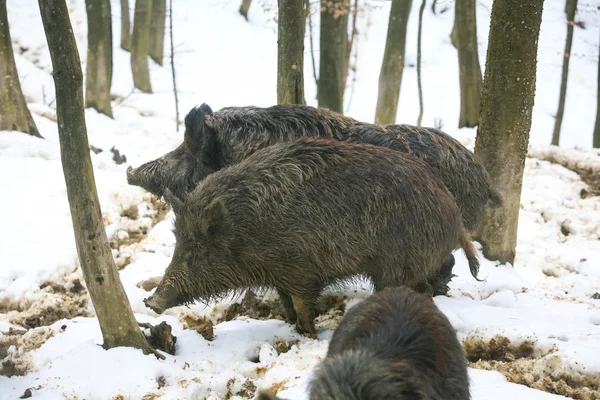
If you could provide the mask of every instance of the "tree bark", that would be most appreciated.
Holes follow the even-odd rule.
[[[385,48],[383,60],[379,78],[379,88],[375,119],[375,123],[380,124],[391,124],[395,123],[402,78],[403,72],[406,41],[407,25],[411,7],[412,0],[392,0]]]
[[[345,67],[348,42],[348,24],[349,0],[321,0],[320,43],[320,57],[319,78],[317,91],[318,107],[322,108],[326,108],[343,114],[343,99],[345,87]]]
[[[240,7],[239,12],[245,19],[247,22],[248,20],[248,12],[251,5],[251,0],[242,0],[242,3]]]
[[[346,88],[347,84],[348,72],[349,74],[350,59],[355,39],[358,33],[356,26],[357,22],[358,10],[358,0],[355,0],[351,9],[351,17],[350,27],[351,25],[350,34],[346,50],[344,70],[344,78],[343,87]]]
[[[153,0],[135,0],[134,22],[131,46],[131,65],[133,76],[134,86],[143,92],[148,93],[152,93],[148,62],[149,49],[150,45],[150,29],[152,4]]]
[[[171,65],[173,86],[175,106],[176,127],[176,131],[178,132],[179,124],[179,115],[178,98],[178,94],[176,80],[176,73],[174,57],[174,48],[173,31],[172,4],[173,0],[169,0],[169,22],[170,30],[169,34],[170,40],[170,47]]]
[[[566,0],[567,28],[567,35],[564,53],[561,83],[558,108],[555,119],[555,124],[551,144],[559,146],[561,127],[564,114],[568,77],[568,73],[571,49],[572,45],[574,29],[574,20],[577,7],[577,0]]]
[[[121,0],[120,5],[121,3],[121,48],[127,51],[130,51],[131,45],[131,28],[130,23],[129,4],[128,0]]]
[[[166,0],[152,0],[152,11],[150,31],[150,40],[149,55],[156,63],[162,66],[163,65],[164,49],[165,27],[166,15]]]
[[[65,0],[39,0],[39,7],[51,57],[56,94],[57,117],[61,152],[61,158],[74,230],[77,250],[85,281],[100,324],[104,341],[103,348],[111,348],[119,346],[131,346],[141,349],[147,353],[155,352],[147,342],[135,319],[130,305],[116,269],[105,231],[99,202],[97,194],[86,129],[83,102],[83,78],[79,56]]]
[[[455,21],[453,25],[453,28],[450,34],[451,45],[452,44],[457,50],[458,48],[457,39],[458,41],[457,32],[456,18],[455,16]],[[455,3],[455,7],[456,9],[456,5]]]
[[[86,0],[86,5],[88,24],[88,38],[85,104],[86,108],[90,107],[112,118],[111,98],[110,94],[112,78],[112,33],[111,10],[110,0]]]
[[[600,148],[600,55],[599,57],[598,64],[597,87],[597,110],[596,119],[593,137],[593,148]]]
[[[17,131],[23,132],[36,137],[42,138],[27,106],[20,83],[14,57],[11,38],[9,28],[7,14],[6,0],[0,0],[0,130]]]
[[[460,111],[459,124],[459,128],[466,127],[473,127],[477,126],[479,119],[481,91],[482,77],[479,61],[477,41],[476,12],[476,0],[456,0],[455,9],[455,16],[456,42],[458,54],[461,106]]]
[[[527,152],[536,84],[536,71],[539,31],[542,17],[543,0],[495,0],[492,9],[485,75],[482,87],[481,110],[478,132],[475,145],[475,152],[489,172],[492,184],[503,194],[504,204],[497,208],[487,210],[475,238],[482,244],[485,257],[491,260],[498,260],[502,263],[514,263],[525,157]]]
[[[422,25],[422,21],[424,9],[426,5],[427,0],[423,0],[419,12],[419,16],[417,46],[417,79],[419,99],[419,103],[420,109],[417,121],[417,126],[421,126],[424,111],[423,96],[422,84],[421,79],[421,51]]]
[[[277,76],[277,98],[278,104],[305,104],[304,95],[304,77],[303,73],[304,61],[305,2],[298,0],[278,0],[278,53]]]

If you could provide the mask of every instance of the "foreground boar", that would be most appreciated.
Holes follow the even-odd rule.
[[[348,310],[332,337],[326,358],[317,366],[309,386],[310,400],[371,400],[392,399],[421,400],[470,400],[469,380],[465,355],[452,325],[431,299],[406,288],[389,288],[375,294]],[[258,400],[277,399],[274,395],[264,392],[258,395]]]
[[[462,247],[467,256],[472,275],[476,277],[479,265],[475,250],[462,226],[459,211],[451,194],[424,163],[412,156],[381,147],[312,138],[274,145],[258,151],[240,163],[209,175],[183,202],[166,191],[165,196],[174,206],[176,243],[172,260],[154,294],[144,303],[159,314],[171,307],[196,300],[206,300],[248,288],[277,288],[290,323],[296,322],[298,331],[315,336],[314,306],[324,286],[358,276],[370,277],[377,291],[389,286],[405,285],[431,295],[439,285],[441,261],[457,247]]]
[[[474,154],[456,140],[441,131],[430,128],[418,128],[408,125],[392,125],[382,126],[360,122],[329,110],[300,105],[279,105],[267,108],[249,107],[236,107],[224,108],[214,113],[208,105],[204,104],[189,111],[185,119],[184,141],[178,148],[158,159],[144,164],[136,169],[128,168],[127,179],[130,184],[139,186],[160,197],[167,187],[176,197],[181,198],[208,175],[218,170],[242,161],[257,150],[276,143],[292,141],[301,137],[319,137],[378,145],[414,155],[427,163],[455,197],[463,218],[464,227],[472,232],[488,203],[493,206],[500,204],[501,198],[491,185],[489,177],[484,167]]]

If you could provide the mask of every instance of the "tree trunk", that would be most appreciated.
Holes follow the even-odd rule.
[[[278,48],[277,81],[277,98],[278,104],[305,104],[304,95],[304,78],[303,74],[304,58],[305,2],[297,0],[278,0]]]
[[[9,28],[7,14],[6,0],[0,0],[0,130],[17,131],[23,132],[37,137],[42,138],[39,132],[28,108],[22,91],[14,58],[11,38]]]
[[[240,7],[239,12],[245,19],[247,22],[248,20],[248,12],[251,5],[251,0],[242,0],[242,3]]]
[[[351,25],[350,36],[348,40],[345,57],[344,72],[344,78],[343,87],[346,88],[347,84],[348,72],[349,74],[350,59],[355,39],[358,33],[356,26],[358,13],[358,0],[354,0],[354,2],[351,11]]]
[[[600,148],[600,58],[599,56],[598,64],[597,87],[597,110],[596,119],[593,137],[593,148]]]
[[[104,227],[100,206],[97,194],[86,129],[83,102],[83,78],[80,61],[65,0],[39,0],[40,11],[51,57],[56,94],[56,105],[62,163],[79,259],[89,293],[100,324],[104,341],[103,348],[111,348],[119,346],[130,346],[142,349],[145,353],[154,352],[147,342],[135,319],[114,263]]]
[[[572,45],[574,28],[574,20],[577,7],[577,0],[567,0],[566,3],[567,25],[567,35],[563,61],[561,84],[558,108],[555,119],[555,124],[552,139],[552,145],[559,145],[561,127],[564,114],[566,96],[570,55]]]
[[[458,42],[457,31],[456,18],[455,16],[455,21],[453,25],[453,28],[450,35],[451,44],[457,49],[458,49],[458,47],[457,40]],[[457,7],[456,3],[455,5],[455,9]]]
[[[457,43],[459,69],[460,91],[461,104],[459,122],[459,128],[466,127],[473,127],[477,126],[479,119],[481,90],[482,76],[479,61],[477,41],[476,14],[476,0],[456,0],[455,9],[455,24]]]
[[[419,115],[417,121],[417,126],[421,126],[424,111],[423,96],[422,84],[421,79],[421,49],[422,27],[422,21],[424,9],[426,5],[426,0],[422,0],[422,3],[419,12],[417,47],[417,79],[419,99],[419,104],[420,108]]]
[[[152,11],[150,31],[150,42],[149,55],[156,63],[162,66],[163,64],[165,31],[166,11],[166,0],[152,0]]]
[[[148,93],[152,93],[148,62],[148,56],[150,44],[150,29],[152,4],[153,0],[135,0],[134,22],[131,46],[131,65],[133,76],[134,86],[143,92]]]
[[[348,24],[349,0],[321,0],[321,7],[320,36],[320,60],[319,79],[317,91],[318,103],[318,107],[322,108],[326,108],[343,114],[343,100],[345,85],[345,64],[348,41],[348,33],[347,35]]]
[[[536,71],[539,31],[542,17],[543,0],[495,0],[492,8],[486,68],[482,89],[480,121],[475,146],[475,151],[489,172],[492,184],[504,195],[504,205],[494,209],[488,209],[475,238],[482,244],[485,257],[491,260],[498,260],[502,263],[514,263],[525,157],[527,152],[536,84]]]
[[[112,33],[111,10],[110,0],[86,0],[86,5],[88,24],[88,42],[86,76],[86,83],[85,104],[86,108],[90,107],[112,118],[111,98],[110,94],[112,78]]]
[[[404,65],[407,25],[411,7],[412,0],[392,0],[385,48],[383,60],[379,78],[379,88],[375,119],[375,123],[380,124],[391,124],[395,123]]]
[[[172,4],[173,0],[169,0],[169,24],[170,30],[169,34],[170,40],[170,50],[171,62],[172,78],[174,95],[175,107],[176,131],[179,132],[179,115],[178,98],[178,94],[176,80],[176,73],[174,57],[174,48],[173,31]]]
[[[127,51],[130,51],[131,45],[131,31],[130,22],[129,5],[128,0],[121,0],[120,5],[121,3],[121,48]]]

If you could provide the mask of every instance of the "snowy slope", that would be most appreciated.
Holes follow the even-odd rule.
[[[305,388],[312,368],[325,354],[329,338],[343,312],[334,310],[318,318],[319,341],[301,337],[284,321],[252,319],[241,315],[227,322],[225,317],[235,299],[215,304],[173,308],[159,318],[141,302],[149,293],[136,285],[141,281],[162,274],[171,257],[175,240],[170,230],[172,213],[165,214],[146,192],[126,184],[125,169],[166,153],[180,143],[182,134],[176,132],[170,68],[149,63],[154,95],[133,92],[128,53],[120,49],[120,2],[112,0],[114,37],[113,120],[86,109],[89,143],[105,151],[91,154],[103,213],[118,265],[125,266],[120,275],[138,321],[169,322],[178,338],[176,355],[161,361],[132,349],[101,350],[101,334],[85,293],[77,289],[74,279],[81,279],[60,160],[50,62],[36,0],[8,0],[8,14],[19,75],[33,116],[46,141],[13,132],[0,132],[0,185],[3,189],[0,211],[0,351],[9,342],[8,357],[26,376],[0,377],[0,399],[13,399],[31,387],[36,398],[141,398],[152,393],[163,398],[251,398],[256,388],[272,388],[288,399],[306,399]],[[471,278],[462,252],[457,252],[456,278],[451,285],[450,297],[438,297],[435,301],[452,322],[470,354],[487,356],[491,359],[474,363],[470,373],[474,399],[541,399],[562,398],[547,392],[562,393],[574,398],[595,399],[600,383],[600,300],[591,297],[600,290],[600,201],[598,197],[581,198],[581,190],[586,187],[575,173],[547,162],[527,159],[515,267],[498,265],[482,259],[481,276],[488,280],[479,284]],[[181,119],[192,106],[205,101],[215,110],[228,105],[270,106],[276,102],[276,1],[266,0],[251,5],[248,23],[237,12],[240,2],[219,0],[190,1],[174,0],[175,40]],[[445,129],[472,149],[475,129],[457,129],[459,106],[457,55],[448,38],[453,22],[453,2],[440,2],[437,17],[427,7],[424,17],[423,45],[424,125],[433,125],[435,119],[442,119]],[[595,115],[599,27],[589,1],[584,1],[579,16],[587,25],[575,32],[562,145],[589,148]],[[546,1],[539,47],[538,82],[531,137],[533,146],[549,143],[557,104],[564,41],[563,2]],[[385,42],[389,3],[372,0],[359,20],[358,65],[355,88],[346,92],[347,115],[371,122],[374,118],[379,70]],[[415,64],[418,3],[413,2],[407,45],[407,61],[402,84],[398,121],[415,124],[418,111]],[[83,1],[69,0],[71,17],[84,68],[86,53],[86,15]],[[480,60],[484,69],[491,0],[477,1]],[[215,325],[215,339],[209,342],[183,322],[189,313],[208,317]],[[306,100],[315,106],[317,102],[307,37],[305,61]],[[348,308],[370,293],[368,286],[347,288]],[[113,146],[128,157],[126,164],[116,165],[109,150]],[[8,334],[10,327],[39,326],[22,335]],[[513,380],[545,391],[507,382],[499,372],[484,369],[500,369]],[[313,16],[314,31],[318,33],[318,13]],[[504,343],[500,357],[494,345]],[[496,335],[508,338],[513,344],[502,342]],[[594,394],[583,387],[596,385]]]

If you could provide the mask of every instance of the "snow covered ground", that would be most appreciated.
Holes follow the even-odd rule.
[[[271,389],[288,399],[307,399],[305,389],[312,368],[325,355],[329,338],[344,310],[370,294],[369,286],[349,287],[340,299],[332,299],[333,308],[318,318],[319,340],[300,337],[286,322],[267,316],[279,314],[271,301],[259,316],[254,303],[234,299],[216,304],[174,308],[158,317],[141,302],[149,294],[137,283],[162,274],[169,262],[175,241],[170,229],[173,215],[144,191],[126,184],[125,169],[166,153],[180,143],[183,134],[176,132],[170,70],[150,62],[153,95],[133,92],[128,53],[120,49],[120,9],[118,0],[112,0],[114,37],[113,120],[86,109],[89,143],[105,151],[91,155],[105,222],[122,281],[138,320],[155,324],[167,320],[177,338],[177,353],[163,361],[126,347],[103,351],[101,334],[81,279],[60,160],[50,62],[36,0],[8,0],[8,14],[20,79],[33,116],[45,141],[14,132],[0,132],[0,222],[0,359],[4,358],[3,374],[10,370],[18,375],[0,378],[0,399],[15,399],[29,389],[39,398],[133,399],[252,398],[256,389]],[[482,260],[481,274],[487,282],[474,282],[459,250],[450,296],[434,299],[456,328],[472,362],[470,371],[473,399],[559,399],[558,393],[580,399],[600,399],[600,198],[581,195],[586,186],[577,174],[560,166],[531,158],[527,160],[520,218],[518,252],[514,268]],[[257,1],[251,6],[248,23],[237,12],[239,0],[174,1],[176,59],[182,116],[195,105],[206,101],[215,110],[228,105],[271,105],[276,103],[276,1]],[[441,118],[445,129],[472,149],[475,129],[457,129],[459,106],[457,55],[448,38],[452,27],[454,2],[439,2],[437,16],[425,10],[423,43],[424,125]],[[598,30],[596,3],[581,0],[579,17],[587,29],[576,28],[561,145],[589,149],[595,116]],[[532,146],[546,145],[550,140],[558,97],[565,31],[562,0],[545,2],[538,60],[538,81],[531,136]],[[379,70],[385,41],[389,3],[371,0],[359,21],[358,70],[352,95],[346,93],[347,115],[371,122],[374,118]],[[413,4],[407,43],[407,59],[397,121],[415,124],[418,113],[415,64],[418,3]],[[71,18],[84,67],[86,55],[86,19],[84,1],[69,0]],[[491,0],[477,1],[479,53],[484,68]],[[310,105],[317,104],[307,37],[305,64],[306,98]],[[199,332],[205,317],[214,324],[214,339],[206,340]],[[116,165],[109,150],[113,145],[128,158],[126,164]],[[318,34],[318,13],[312,18]]]

